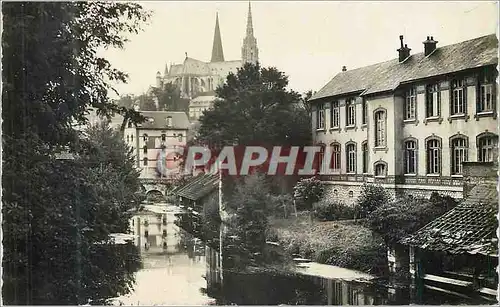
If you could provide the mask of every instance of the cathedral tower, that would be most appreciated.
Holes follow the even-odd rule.
[[[221,35],[219,25],[218,12],[216,15],[216,21],[215,28],[213,45],[211,62],[224,62],[224,57],[222,45]]]
[[[258,50],[256,38],[254,37],[252,19],[251,8],[250,1],[249,4],[247,22],[246,35],[243,41],[242,52],[242,60],[243,64],[249,62],[255,64],[258,60]]]

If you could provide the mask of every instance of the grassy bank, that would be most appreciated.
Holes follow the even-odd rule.
[[[379,275],[385,273],[386,263],[386,253],[382,239],[377,235],[357,221],[334,221],[322,222],[311,219],[308,214],[301,214],[297,218],[293,217],[286,219],[271,219],[270,222],[272,230],[269,235],[269,239],[278,242],[285,250],[290,255],[298,255],[320,263],[334,265],[346,268]]]

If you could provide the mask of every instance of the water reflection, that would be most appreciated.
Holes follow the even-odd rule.
[[[413,298],[408,283],[397,286],[355,271],[330,266],[324,267],[318,264],[310,264],[308,268],[299,268],[294,272],[274,270],[253,269],[246,272],[225,269],[221,277],[219,267],[220,260],[218,252],[190,234],[175,225],[176,218],[173,213],[165,213],[166,223],[159,219],[162,226],[157,233],[161,238],[161,244],[152,245],[147,249],[142,249],[144,268],[137,273],[135,289],[130,295],[116,299],[115,304],[136,305],[225,305],[229,304],[246,305],[280,305],[406,305],[411,303],[428,304],[474,304],[485,303],[481,301],[470,302],[463,299],[441,293],[436,293],[424,287],[419,294],[420,299]],[[165,226],[166,236],[162,234]]]

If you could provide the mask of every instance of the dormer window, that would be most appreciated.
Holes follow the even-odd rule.
[[[167,127],[172,127],[172,117],[170,116],[169,115],[166,119],[166,123]]]

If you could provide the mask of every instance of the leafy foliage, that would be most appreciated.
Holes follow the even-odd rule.
[[[189,113],[189,99],[181,98],[180,88],[171,83],[166,83],[163,88],[154,88],[152,93],[158,101],[159,110],[170,111],[179,111]]]
[[[268,206],[271,201],[270,197],[269,188],[263,176],[259,174],[253,174],[243,178],[236,184],[234,192],[228,198],[227,209],[231,216],[228,229],[225,247],[227,246],[226,254],[230,255],[228,265],[230,267],[244,268],[248,266],[261,264],[265,262],[266,235],[268,228]]]
[[[317,202],[323,197],[324,191],[324,187],[321,181],[314,177],[302,179],[295,185],[294,190],[294,198],[297,203],[297,208],[304,209],[311,209],[313,203]]]
[[[288,76],[274,68],[261,68],[259,64],[246,63],[243,68],[239,69],[236,74],[229,74],[224,85],[216,89],[217,99],[214,104],[213,109],[205,111],[204,115],[200,118],[201,125],[198,132],[197,141],[201,143],[216,144],[231,144],[237,138],[240,145],[260,144],[270,144],[275,146],[284,145],[305,145],[311,143],[310,124],[310,118],[304,108],[300,107],[301,98],[298,93],[285,89],[288,85]]]
[[[90,131],[86,140],[72,128],[74,124],[85,124],[88,107],[96,108],[99,115],[109,117],[115,113],[121,113],[126,121],[140,122],[144,119],[136,111],[111,103],[107,92],[113,91],[112,82],[126,80],[126,74],[113,68],[107,60],[97,55],[98,48],[123,47],[126,33],[136,33],[149,15],[138,4],[103,2],[13,2],[3,4],[3,86],[2,104],[3,128],[3,235],[3,299],[6,304],[51,304],[71,305],[92,303],[101,304],[111,297],[127,293],[134,281],[133,274],[141,264],[137,249],[131,245],[116,246],[107,240],[112,232],[125,232],[128,226],[128,210],[134,208],[141,198],[137,193],[137,174],[129,160],[122,139],[105,129]],[[67,146],[82,157],[63,162],[53,157],[58,148]]]
[[[436,194],[428,200],[409,197],[400,199],[384,204],[370,213],[367,217],[368,226],[373,230],[380,234],[388,244],[393,244],[416,231],[437,217],[443,214],[456,205],[455,201],[448,197],[442,197]]]
[[[314,203],[312,207],[313,211],[313,216],[317,219],[321,221],[332,221],[339,220],[352,219],[356,218],[359,210],[358,210],[357,206],[349,206],[339,202],[324,200]]]
[[[373,185],[365,184],[362,189],[361,193],[357,200],[360,212],[360,217],[364,218],[373,211],[383,205],[388,203],[392,201],[392,197],[385,189],[378,185]]]

